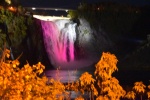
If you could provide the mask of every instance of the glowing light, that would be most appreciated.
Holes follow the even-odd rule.
[[[4,6],[0,6],[0,9],[4,8],[2,7]]]
[[[32,10],[36,10],[35,6],[34,8],[33,6]]]
[[[64,20],[62,19],[68,19],[69,20],[71,18],[67,17],[62,16],[64,17],[61,16],[59,17],[57,16],[58,17],[52,16],[47,16],[37,15],[33,15],[33,17],[38,19],[48,21],[49,19],[49,21],[62,20],[60,19]]]
[[[58,24],[54,23],[56,22],[50,21],[43,21],[45,20],[41,21],[41,23],[43,31],[44,41],[46,49],[49,55],[50,59],[55,66],[56,63],[61,65],[61,64],[66,62],[73,61],[74,59],[74,43],[76,39],[76,37],[75,28],[76,24],[72,22],[69,22],[69,19],[68,22],[69,23],[66,23],[67,21],[62,22],[63,27],[62,27],[61,31],[59,31]]]
[[[11,6],[7,8],[10,9],[8,10],[15,12],[18,10],[14,7]]]

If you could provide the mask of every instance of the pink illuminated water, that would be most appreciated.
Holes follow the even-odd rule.
[[[40,20],[43,32],[43,38],[45,47],[50,61],[54,68],[67,69],[77,69],[89,66],[93,64],[99,60],[99,55],[96,53],[95,48],[96,47],[93,41],[94,40],[92,34],[93,32],[91,28],[90,27],[89,23],[84,20],[81,20],[79,26],[77,26],[77,23],[75,23],[72,21],[68,19],[61,19],[59,20]],[[78,52],[75,47],[75,43],[77,38],[78,38],[78,45],[80,49]],[[102,41],[101,43],[103,43]],[[78,57],[79,56],[81,57]]]
[[[45,46],[48,56],[51,61],[52,64],[57,66],[61,66],[65,64],[66,63],[68,63],[74,61],[75,57],[74,52],[75,51],[74,48],[74,43],[76,39],[76,34],[75,29],[76,23],[69,22],[65,21],[61,21],[61,26],[59,22],[59,25],[58,22],[50,21],[45,21],[41,20],[41,23],[43,31],[44,42]]]

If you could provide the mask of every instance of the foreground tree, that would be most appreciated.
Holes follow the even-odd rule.
[[[38,100],[53,100],[51,99],[58,100],[69,100],[71,99],[68,90],[79,92],[80,91],[83,95],[86,91],[87,92],[93,93],[95,97],[90,99],[93,100],[119,100],[124,96],[128,99],[134,100],[136,95],[133,91],[130,91],[126,94],[125,90],[119,85],[119,81],[114,77],[112,77],[112,73],[116,71],[117,69],[117,65],[116,67],[117,61],[115,55],[108,53],[103,53],[101,58],[99,62],[96,65],[95,76],[96,74],[96,79],[93,78],[92,75],[87,72],[83,73],[80,78],[76,82],[68,83],[68,85],[66,85],[59,79],[54,80],[53,78],[49,79],[44,75],[44,72],[45,66],[41,64],[41,62],[38,63],[34,65],[30,66],[28,62],[21,68],[18,67],[20,63],[18,59],[13,60],[9,60],[10,52],[9,50],[5,49],[4,49],[0,59],[0,99],[3,100],[15,100],[13,99],[22,100],[33,100],[31,99]],[[146,87],[141,81],[139,82],[135,82],[135,84],[133,88],[138,94],[143,93],[141,94],[145,93],[145,89]],[[84,99],[81,94],[74,99],[77,100],[84,100]],[[149,90],[147,93],[149,99]],[[141,96],[141,100],[142,100],[142,94]]]
[[[66,93],[64,84],[59,81],[60,80],[49,79],[44,75],[42,75],[43,71],[45,68],[44,64],[43,66],[39,61],[39,63],[32,66],[28,65],[30,64],[28,63],[21,68],[18,67],[20,63],[19,63],[18,59],[14,60],[5,60],[5,56],[9,57],[10,50],[5,49],[1,57],[0,68],[0,99],[3,100],[25,100],[32,100],[30,99],[39,100],[48,100],[57,99],[62,100],[66,97],[67,99],[67,91]]]
[[[126,98],[130,100],[134,100],[135,99],[135,95],[134,91],[130,91],[126,93],[128,94],[125,95],[125,99]]]
[[[116,71],[117,70],[118,70],[117,66],[116,65],[118,60],[117,59],[115,55],[108,53],[103,53],[101,58],[99,62],[96,65],[95,75],[96,75],[97,84],[99,88],[99,98],[98,96],[97,100],[100,100],[100,98],[103,98],[103,100],[108,100],[106,99],[110,100],[108,99],[113,100],[120,100],[121,97],[125,97],[124,96],[126,93],[124,89],[119,85],[119,81],[114,77],[112,77],[112,73]]]
[[[149,100],[150,98],[150,91],[147,92],[148,98]],[[150,90],[150,85],[148,85],[148,89]]]
[[[145,92],[145,89],[146,87],[142,81],[138,82],[135,82],[134,85],[133,89],[139,94],[141,95],[141,100],[142,100],[142,94],[146,93]]]

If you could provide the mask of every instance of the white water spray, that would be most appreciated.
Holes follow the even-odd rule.
[[[51,20],[51,16],[48,20],[48,17],[43,17],[47,20],[40,20],[41,22],[42,27],[43,31],[43,37],[45,45],[46,50],[49,58],[53,66],[56,68],[60,67],[62,69],[77,69],[89,66],[93,64],[99,60],[99,55],[98,55],[96,50],[95,49],[96,44],[93,43],[95,43],[93,35],[93,31],[90,26],[88,22],[84,19],[80,19],[80,24],[81,25],[77,26],[77,23],[75,23],[69,19],[64,19],[52,18]],[[77,41],[80,50],[78,51],[76,51],[75,42]],[[81,57],[76,57],[76,56],[80,56]],[[81,59],[76,59],[76,58],[80,58]],[[78,38],[78,42],[76,39]],[[103,44],[102,40],[101,43],[102,44]],[[75,52],[77,53],[75,56]],[[99,36],[102,38],[104,37]],[[104,42],[106,42],[105,40]]]

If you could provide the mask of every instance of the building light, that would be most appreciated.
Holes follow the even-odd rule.
[[[8,10],[15,12],[18,10],[14,7],[10,6],[9,8],[8,6]]]
[[[36,10],[35,6],[34,8],[33,6],[32,10]]]
[[[68,10],[65,11],[68,12]]]

